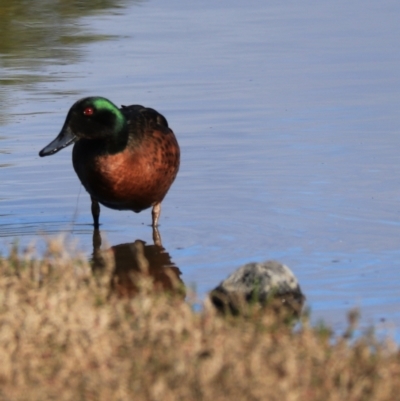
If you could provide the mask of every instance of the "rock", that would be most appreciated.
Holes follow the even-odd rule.
[[[283,310],[297,316],[300,314],[305,298],[301,290],[298,282],[292,271],[285,265],[276,261],[268,261],[260,263],[249,263],[240,267],[208,294],[214,306],[220,311],[225,313],[240,314],[244,313],[252,306],[256,305],[264,307],[271,306],[275,311],[280,312]]]

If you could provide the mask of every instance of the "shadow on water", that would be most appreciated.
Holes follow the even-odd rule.
[[[143,278],[149,278],[152,284],[151,287],[152,291],[166,292],[183,297],[185,296],[184,284],[180,277],[181,273],[180,269],[172,262],[170,255],[161,244],[161,238],[156,228],[153,233],[154,244],[150,245],[139,239],[131,243],[127,243],[114,246],[110,248],[114,264],[114,269],[111,276],[110,290],[120,296],[134,296],[138,293],[140,284]],[[107,264],[104,252],[101,249],[102,240],[100,231],[94,228],[93,235],[93,243],[92,268],[94,272],[100,272],[106,268]]]

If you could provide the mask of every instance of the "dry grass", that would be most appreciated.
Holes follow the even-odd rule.
[[[310,327],[305,323],[299,332],[294,333],[290,326],[281,323],[270,313],[244,318],[223,318],[216,315],[212,307],[206,304],[203,313],[194,313],[189,304],[182,301],[181,296],[151,295],[148,285],[144,283],[138,295],[132,299],[115,296],[110,292],[111,265],[101,274],[93,275],[89,265],[82,257],[71,258],[61,243],[53,242],[44,258],[36,261],[29,252],[19,255],[15,251],[6,259],[0,260],[0,400],[23,400],[36,401],[57,400],[156,400],[169,401],[186,400],[325,400],[350,401],[371,400],[375,401],[400,399],[400,353],[393,344],[378,344],[373,338],[363,337],[350,344],[343,338],[332,343],[328,330]]]

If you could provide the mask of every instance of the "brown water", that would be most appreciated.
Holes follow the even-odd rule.
[[[182,147],[182,165],[177,179],[163,203],[160,229],[165,250],[182,273],[180,277],[187,285],[195,285],[201,297],[241,263],[277,258],[291,267],[302,285],[315,319],[323,319],[342,331],[347,309],[360,306],[364,327],[374,323],[400,338],[400,251],[399,246],[400,212],[399,112],[400,100],[399,4],[391,1],[337,2],[328,5],[312,1],[269,4],[260,0],[189,3],[181,0],[66,2],[12,0],[0,4],[0,125],[1,179],[0,212],[0,248],[5,255],[16,238],[22,246],[36,240],[43,247],[42,235],[64,233],[92,256],[92,222],[89,199],[72,169],[70,148],[42,160],[37,152],[58,134],[70,105],[82,96],[103,95],[118,104],[143,104],[157,109],[166,116]],[[152,245],[150,210],[138,214],[101,209],[102,234],[112,247],[140,240]]]

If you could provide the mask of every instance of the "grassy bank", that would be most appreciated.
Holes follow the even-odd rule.
[[[366,336],[350,343],[345,338],[331,341],[329,330],[311,327],[305,322],[301,330],[295,333],[272,314],[255,313],[251,318],[219,317],[208,303],[201,313],[194,313],[188,303],[183,302],[181,293],[176,296],[152,293],[150,284],[144,279],[135,298],[125,298],[112,291],[113,255],[105,255],[105,269],[94,275],[84,257],[74,256],[59,241],[51,242],[44,258],[36,259],[30,251],[19,254],[16,250],[0,262],[0,400],[72,400],[160,400],[164,401],[189,400],[328,400],[347,401],[371,400],[375,401],[400,399],[400,354],[394,345],[377,343],[373,338]]]

